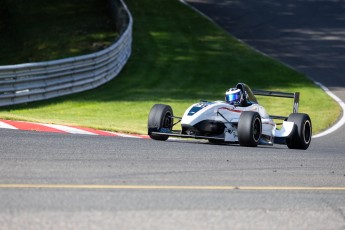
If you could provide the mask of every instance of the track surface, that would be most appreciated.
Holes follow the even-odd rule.
[[[344,128],[333,134],[322,138],[313,139],[310,148],[306,151],[289,150],[284,146],[249,148],[227,145],[213,145],[202,142],[180,142],[172,141],[162,142],[138,139],[46,133],[0,129],[0,226],[4,229],[189,229],[345,229],[345,179]],[[321,25],[327,31],[339,32],[332,24],[332,20],[327,21],[321,13],[313,8],[323,3],[329,12],[339,12],[333,16],[345,15],[343,8],[334,6],[334,2],[322,1],[298,1],[298,4],[307,4],[297,9],[313,12],[313,20],[320,16],[323,21]],[[230,4],[237,1],[228,1],[220,7],[216,7],[221,1],[200,0],[199,6],[207,6],[211,10],[215,5],[219,18],[226,7],[229,12],[234,6]],[[243,12],[235,18],[229,18],[228,22],[245,27],[244,21],[257,21],[262,17],[254,18],[260,14]],[[262,15],[274,10],[264,5],[270,3],[274,6],[273,1],[263,1],[257,5],[246,5],[257,1],[241,1],[242,6],[251,10],[259,10]],[[342,66],[334,60],[329,65],[340,72]],[[279,20],[273,20],[260,23],[263,27],[279,22]],[[322,65],[315,59],[310,65],[316,67]],[[308,22],[309,14],[300,12]],[[284,21],[280,27],[288,23]],[[237,7],[236,12],[241,13]]]
[[[32,132],[9,130],[1,130],[0,193],[0,222],[3,229],[74,228],[114,229],[114,227],[122,229],[193,229],[208,228],[227,229],[231,228],[248,229],[341,229],[345,227],[345,206],[344,202],[345,186],[345,156],[332,146],[325,146],[317,139],[308,151],[299,151],[289,150],[285,146],[271,147],[248,148],[189,142],[160,142],[151,140]],[[223,186],[239,187],[239,189],[229,188]],[[143,185],[151,186],[147,189],[143,189]],[[324,187],[324,191],[317,187]]]

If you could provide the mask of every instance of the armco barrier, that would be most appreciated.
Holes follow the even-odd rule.
[[[119,39],[109,47],[96,53],[58,60],[44,62],[32,63],[4,66],[0,66],[0,106],[4,106],[47,99],[51,98],[83,91],[95,88],[109,81],[117,76],[126,63],[131,54],[132,32],[132,17],[123,0],[109,0],[114,16],[120,24],[117,29],[120,33]]]

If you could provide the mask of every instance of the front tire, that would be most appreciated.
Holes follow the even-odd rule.
[[[287,138],[286,139],[286,143],[289,149],[299,149],[306,150],[309,146],[311,141],[312,131],[312,125],[311,120],[308,114],[298,113],[291,113],[288,118],[287,121],[294,122],[294,128],[292,134]]]
[[[164,141],[168,139],[168,136],[158,135],[152,134],[152,132],[171,132],[173,124],[173,113],[172,109],[169,105],[159,104],[155,104],[151,109],[149,114],[148,121],[148,134],[151,139]]]
[[[262,129],[262,125],[261,118],[259,114],[260,113],[249,111],[244,111],[240,116],[240,118],[238,124],[238,140],[240,145],[243,146],[251,147],[255,147],[258,145],[261,135]]]

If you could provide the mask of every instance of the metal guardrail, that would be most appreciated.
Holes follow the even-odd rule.
[[[131,54],[132,30],[133,19],[123,0],[109,0],[110,4],[113,9],[113,13],[115,18],[122,23],[119,29],[120,35],[116,42],[106,49],[91,54],[51,61],[13,65],[4,66],[0,66],[0,106],[5,106],[42,100],[70,94],[95,88],[115,78],[127,62]]]

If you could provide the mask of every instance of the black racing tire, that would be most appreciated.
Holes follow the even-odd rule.
[[[289,149],[297,149],[306,150],[309,146],[311,142],[312,132],[312,125],[311,120],[308,114],[298,113],[291,113],[288,118],[287,121],[292,122],[294,122],[294,127],[292,132],[290,136],[286,138],[286,143]]]
[[[250,111],[244,111],[240,116],[240,118],[238,124],[238,139],[239,143],[241,146],[252,147],[256,147],[258,144],[261,137],[262,129],[262,122],[259,113]]]
[[[151,139],[164,141],[168,139],[168,136],[165,136],[152,134],[152,132],[158,132],[162,129],[165,129],[166,131],[170,131],[172,130],[173,122],[173,117],[172,119],[173,113],[172,109],[169,105],[159,104],[155,104],[151,109],[149,114],[148,121],[148,134]]]

